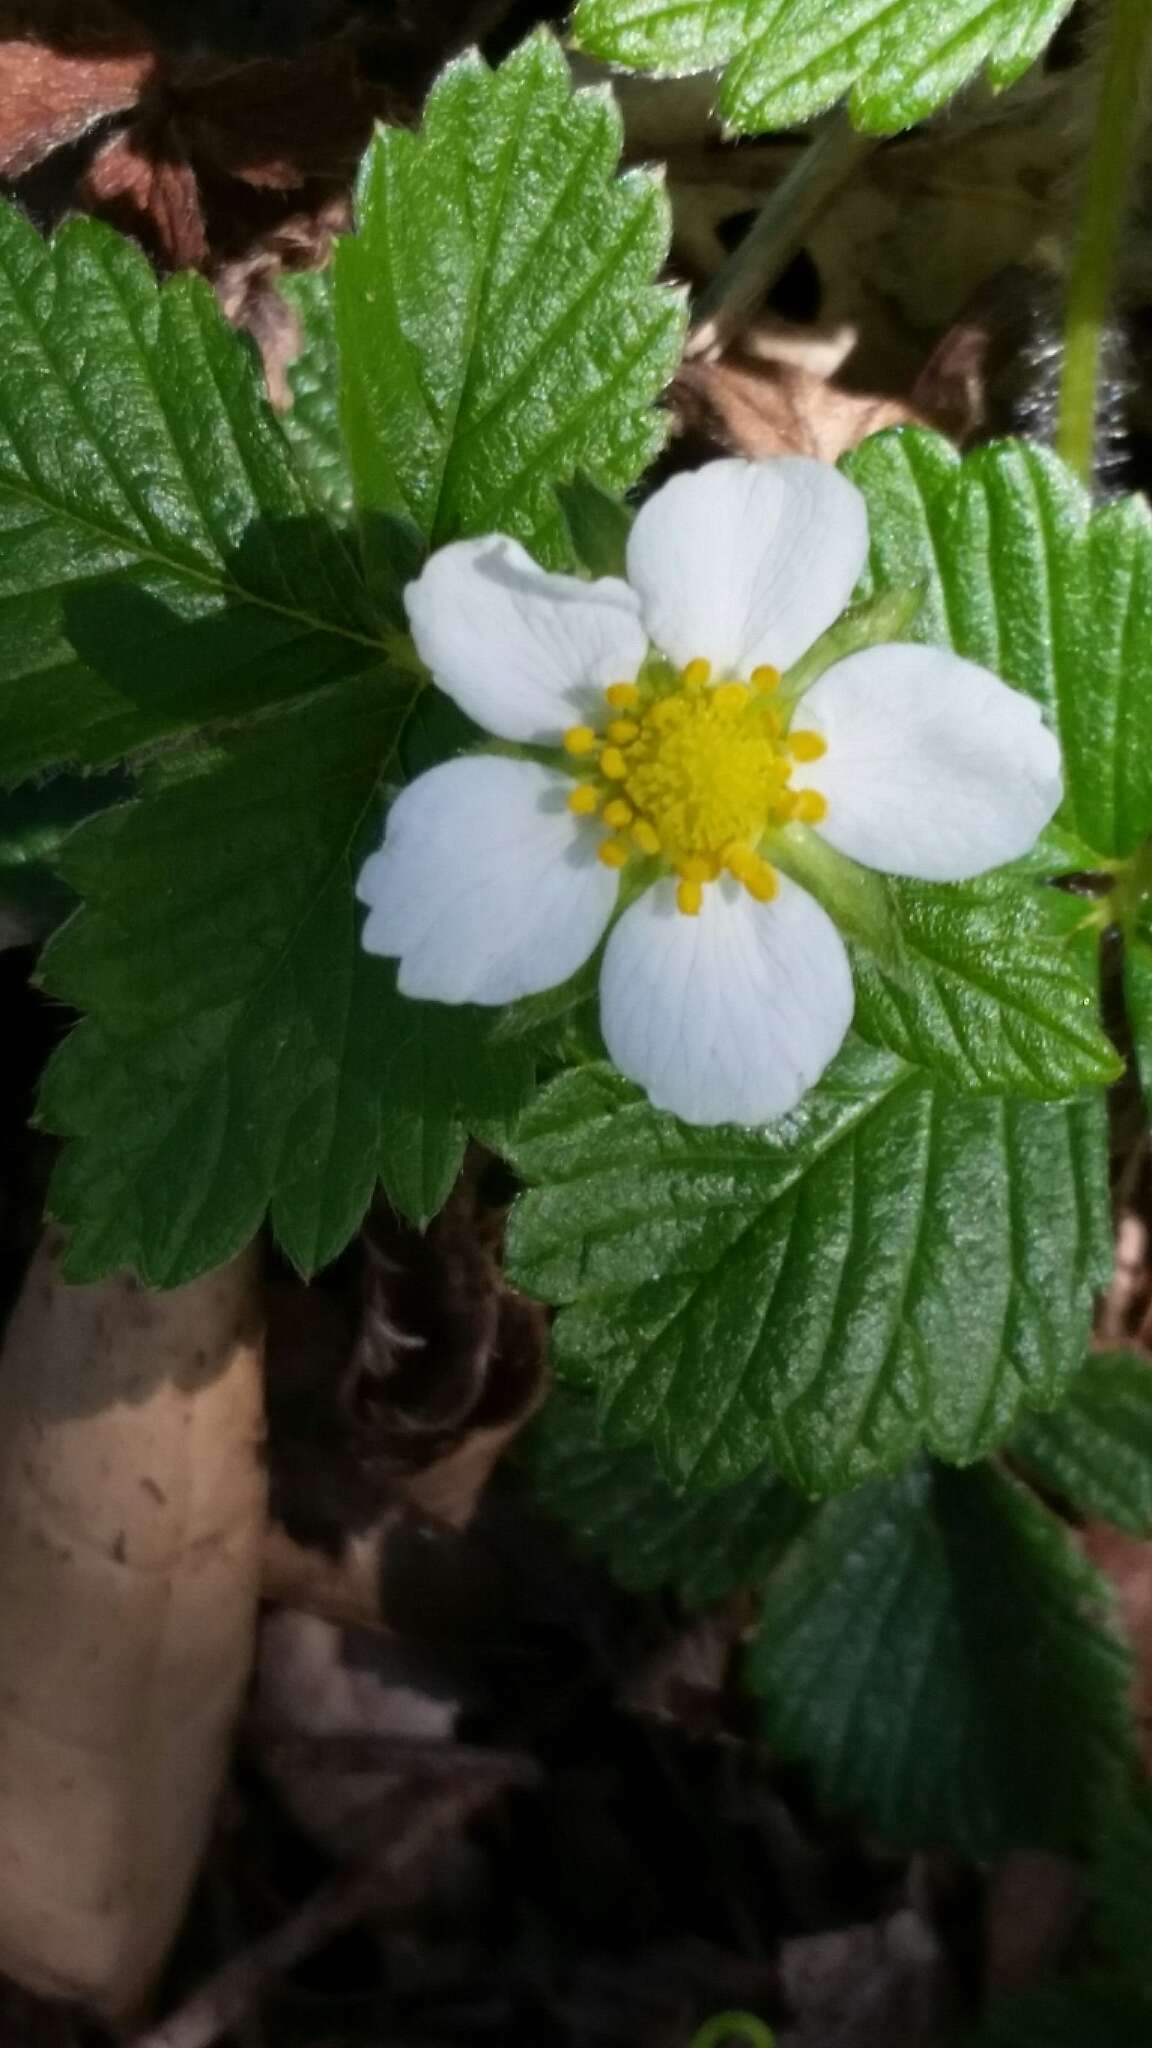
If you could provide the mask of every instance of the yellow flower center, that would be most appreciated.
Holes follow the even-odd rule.
[[[663,858],[678,876],[677,905],[688,916],[700,912],[703,886],[727,871],[760,902],[776,894],[776,876],[758,848],[768,830],[795,820],[815,824],[826,814],[826,801],[814,791],[788,788],[794,762],[818,759],[826,745],[818,733],[799,731],[784,734],[770,699],[781,678],[775,668],[756,668],[749,681],[709,685],[710,665],[699,659],[688,664],[671,688],[654,695],[638,684],[616,683],[605,692],[609,716],[603,736],[590,726],[575,726],[565,734],[565,748],[574,758],[590,757],[591,775],[574,789],[568,803],[576,815],[601,819],[611,834],[600,844],[599,857],[609,866],[623,868],[634,851]]]

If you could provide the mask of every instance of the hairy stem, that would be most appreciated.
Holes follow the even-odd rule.
[[[1085,482],[1092,480],[1096,443],[1097,399],[1104,332],[1113,298],[1120,245],[1140,130],[1146,89],[1152,72],[1152,5],[1149,0],[1111,0],[1104,63],[1067,294],[1057,440],[1058,451]]]
[[[877,138],[856,134],[845,117],[835,116],[817,133],[799,160],[767,199],[751,229],[702,294],[696,309],[687,353],[694,356],[724,345],[743,325],[748,314],[797,253],[813,223],[863,159],[877,146]]]

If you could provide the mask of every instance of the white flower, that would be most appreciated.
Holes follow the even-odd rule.
[[[660,1107],[694,1124],[762,1124],[790,1110],[835,1055],[850,1025],[854,996],[845,945],[824,908],[771,864],[780,833],[815,828],[842,854],[873,869],[940,882],[968,878],[1027,852],[1061,800],[1060,754],[1034,703],[980,667],[937,648],[908,644],[869,647],[830,666],[803,696],[801,718],[778,682],[846,607],[867,558],[867,514],[862,494],[838,472],[813,460],[719,461],[666,483],[639,512],[627,546],[627,580],[584,581],[542,571],[516,542],[500,535],[450,545],[434,555],[405,596],[415,644],[439,686],[482,727],[503,740],[562,750],[565,767],[483,754],[454,759],[418,777],[393,804],[383,845],[359,876],[368,951],[399,958],[398,988],[414,998],[502,1005],[567,980],[591,955],[610,925],[626,869],[630,898],[605,947],[600,986],[602,1032],[613,1062]]]

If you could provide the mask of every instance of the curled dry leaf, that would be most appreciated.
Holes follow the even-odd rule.
[[[6,1336],[0,1373],[0,1635],[5,1651],[0,1697],[0,1966],[29,1988],[83,1999],[109,2016],[131,2011],[148,1991],[179,1923],[212,1818],[251,1661],[263,1518],[259,1274],[254,1254],[167,1295],[148,1294],[127,1277],[73,1289],[58,1276],[58,1240],[49,1236],[33,1262]]]
[[[833,462],[867,436],[889,427],[923,422],[920,415],[897,400],[844,390],[806,366],[761,360],[750,348],[713,362],[685,362],[671,386],[670,401],[683,431],[705,441],[710,450],[721,449],[754,458],[800,453]]]
[[[133,106],[151,67],[151,55],[119,9],[94,3],[83,11],[50,2],[46,5],[0,6],[0,178],[18,179],[55,149],[79,139],[102,121]]]

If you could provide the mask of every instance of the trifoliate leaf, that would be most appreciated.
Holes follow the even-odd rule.
[[[1084,902],[1002,872],[961,885],[939,886],[893,881],[889,888],[903,950],[902,972],[891,972],[861,948],[854,956],[857,1030],[869,1041],[939,1073],[965,1092],[1011,1092],[1052,1100],[1115,1079],[1123,1068],[1099,1023],[1095,948],[1075,941],[1084,917]]]
[[[320,517],[267,403],[253,349],[224,321],[208,284],[188,274],[159,288],[141,251],[93,221],[71,221],[48,245],[12,207],[0,205],[0,769],[8,783],[54,762],[108,762],[161,734],[264,707],[366,667],[381,651],[359,575],[346,545]]]
[[[616,175],[621,143],[620,115],[607,89],[575,90],[556,41],[540,32],[493,73],[473,54],[449,66],[430,95],[421,133],[382,129],[365,159],[357,195],[357,232],[338,245],[335,269],[337,326],[343,365],[343,419],[360,507],[367,513],[403,514],[434,547],[461,535],[500,531],[516,536],[549,565],[569,563],[571,543],[551,485],[582,469],[606,488],[624,488],[638,476],[664,437],[652,403],[676,366],[683,329],[680,295],[653,284],[667,253],[670,220],[662,185],[646,171]]]
[[[573,26],[578,45],[593,55],[638,69],[677,76],[728,64],[719,104],[728,127],[741,134],[793,127],[847,95],[855,126],[870,132],[891,133],[924,118],[982,70],[995,88],[1011,83],[1042,52],[1072,0],[894,0],[710,0],[580,0]]]
[[[953,1095],[895,1058],[851,1045],[792,1116],[763,1131],[690,1129],[655,1111],[627,1084],[602,1065],[571,1072],[544,1089],[515,1129],[511,1151],[532,1188],[514,1209],[508,1244],[513,1275],[524,1288],[564,1307],[555,1330],[555,1356],[562,1375],[596,1392],[610,1442],[650,1441],[669,1475],[701,1485],[734,1484],[766,1461],[804,1490],[828,1491],[898,1466],[921,1442],[948,1459],[967,1460],[1005,1437],[1021,1403],[1050,1405],[1082,1363],[1092,1290],[1111,1269],[1102,1108],[1092,1099],[1068,1107]],[[1044,1231],[1024,1227],[1031,1214],[1043,1214]]]
[[[149,1285],[172,1286],[227,1258],[253,1234],[266,1210],[289,1257],[307,1271],[337,1255],[358,1223],[380,1174],[420,1214],[446,1186],[473,1084],[486,1114],[494,1107],[488,1054],[441,1038],[415,1044],[422,1008],[403,1007],[403,1039],[391,1035],[401,1010],[389,965],[362,952],[353,883],[367,845],[378,834],[379,781],[395,747],[412,690],[386,673],[377,672],[229,738],[202,771],[101,816],[69,841],[61,871],[85,902],[45,955],[44,980],[50,992],[88,1011],[49,1068],[41,1101],[41,1120],[70,1138],[53,1182],[52,1210],[70,1229],[68,1271],[79,1280],[129,1266]],[[463,1012],[445,1029],[466,1030]],[[397,1152],[419,1144],[419,1161]]]
[[[282,416],[282,424],[294,451],[299,469],[307,477],[316,499],[339,520],[350,519],[354,502],[353,484],[340,421],[340,372],[330,271],[291,273],[280,280],[279,288],[296,315],[300,333],[299,348],[287,372],[292,404]]]
[[[1011,1442],[1014,1455],[1046,1488],[1068,1500],[1075,1508],[1143,1538],[1152,1536],[1152,1365],[1134,1353],[1115,1352],[1092,1356],[1054,1413],[1026,1415]]]
[[[989,1465],[962,1472],[921,1465],[826,1504],[794,1542],[767,1587],[748,1672],[775,1749],[808,1762],[825,1802],[858,1813],[893,1842],[921,1846],[945,1845],[976,1858],[993,1857],[1013,1845],[1074,1848],[1093,1836],[1118,1800],[1130,1759],[1129,1656],[1110,1626],[1107,1587],[1045,1508]]]
[[[621,1584],[636,1592],[672,1585],[688,1604],[702,1604],[762,1579],[812,1513],[807,1503],[774,1474],[762,1471],[737,1486],[714,1492],[685,1495],[669,1486],[648,1450],[607,1445],[590,1402],[558,1390],[530,1431],[525,1450],[537,1494],[545,1508],[609,1566]]]
[[[874,585],[902,587],[923,578],[925,598],[910,636],[951,646],[1037,698],[1062,745],[1066,796],[1055,823],[1100,858],[1129,856],[1152,829],[1152,752],[1145,740],[1152,723],[1152,517],[1137,498],[1092,513],[1087,496],[1060,460],[1033,444],[1014,442],[982,449],[962,459],[939,437],[914,431],[881,434],[848,458],[844,466],[869,499],[872,539],[871,572]]]

